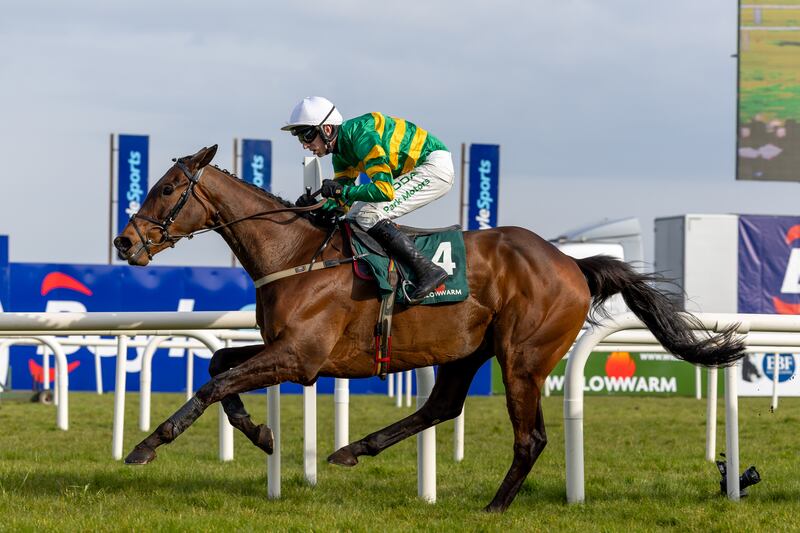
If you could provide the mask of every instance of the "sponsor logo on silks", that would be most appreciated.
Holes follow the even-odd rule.
[[[605,367],[605,376],[596,375],[584,379],[584,392],[639,393],[677,393],[677,377],[635,376],[636,366],[635,361],[629,352],[612,352],[608,357]],[[565,375],[552,375],[547,378],[548,385],[551,391],[563,391]]]
[[[404,202],[410,199],[413,195],[427,187],[431,182],[429,178],[425,178],[422,182],[418,183],[414,186],[400,192],[396,181],[395,184],[395,188],[399,193],[393,201],[383,207],[383,210],[388,213],[394,210]],[[410,173],[409,175],[399,177],[402,181],[400,187],[408,182],[414,173]]]
[[[127,215],[131,216],[139,211],[144,190],[142,186],[142,173],[141,169],[142,161],[142,155],[140,151],[136,150],[131,150],[127,159],[128,167],[129,182],[128,189],[125,193],[125,198],[128,203],[128,207],[124,210]]]
[[[775,367],[777,359],[778,382],[782,383],[794,379],[796,368],[794,355],[786,353],[782,354],[769,353],[764,355],[762,362],[762,367],[765,379],[774,380]]]

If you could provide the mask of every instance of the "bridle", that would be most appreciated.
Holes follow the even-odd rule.
[[[136,213],[131,216],[130,221],[140,240],[142,246],[129,258],[134,260],[143,250],[151,261],[153,257],[150,247],[169,243],[170,247],[174,247],[175,243],[186,235],[171,235],[169,229],[182,209],[186,204],[190,195],[194,195],[201,203],[204,203],[196,193],[195,188],[199,181],[206,167],[201,168],[194,174],[191,173],[186,165],[180,160],[176,160],[176,166],[182,171],[190,182],[168,214],[164,219],[160,221],[150,217]],[[136,222],[137,219],[145,220],[161,230],[161,241],[155,241],[147,237]]]
[[[128,257],[129,262],[145,252],[151,261],[154,257],[150,247],[167,244],[172,248],[182,238],[190,239],[196,235],[220,229],[239,222],[265,215],[283,212],[306,212],[316,210],[325,203],[325,199],[314,205],[303,207],[287,207],[259,212],[227,222],[185,234],[170,234],[169,229],[187,202],[190,196],[194,196],[201,204],[206,205],[205,201],[196,193],[195,189],[206,167],[199,168],[196,173],[192,174],[182,160],[174,160],[176,165],[189,180],[189,184],[165,218],[160,221],[145,215],[134,213],[129,220],[140,240],[140,248]],[[161,231],[161,241],[154,241],[147,237],[146,233],[142,231],[136,222],[137,218],[152,224]],[[317,196],[320,191],[318,191],[310,196]]]

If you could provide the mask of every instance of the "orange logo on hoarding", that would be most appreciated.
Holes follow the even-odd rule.
[[[606,375],[609,377],[625,378],[634,376],[636,368],[635,362],[629,352],[612,352],[609,356],[606,362],[605,369]]]

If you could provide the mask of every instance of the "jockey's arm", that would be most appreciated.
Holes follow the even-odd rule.
[[[366,132],[355,140],[354,149],[356,155],[363,165],[364,171],[372,182],[366,184],[356,185],[352,182],[344,187],[343,198],[349,203],[353,201],[380,202],[391,201],[394,197],[393,179],[389,162],[389,157],[381,145],[381,140],[377,132]],[[336,176],[337,181],[342,181]]]

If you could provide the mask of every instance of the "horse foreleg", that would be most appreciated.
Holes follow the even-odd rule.
[[[467,358],[440,366],[435,385],[428,400],[418,411],[401,420],[348,445],[341,448],[328,457],[328,463],[346,466],[354,466],[358,461],[358,457],[364,455],[374,456],[400,441],[441,422],[454,418],[460,414],[470,385],[478,369],[489,357],[477,353]]]
[[[257,353],[239,365],[221,373],[199,388],[196,394],[177,411],[164,422],[150,435],[138,444],[125,460],[126,464],[146,464],[155,459],[157,446],[171,442],[190,426],[210,405],[231,395],[274,385],[286,381],[306,381],[315,375],[316,370],[307,359],[300,363],[301,358],[278,346],[265,346],[264,350]]]
[[[221,403],[231,425],[240,431],[256,446],[269,454],[273,453],[274,439],[272,430],[264,424],[254,424],[241,399],[238,394],[232,394],[222,399]],[[264,350],[265,344],[239,347],[225,348],[214,353],[209,365],[209,372],[212,378],[229,369],[238,366]]]

